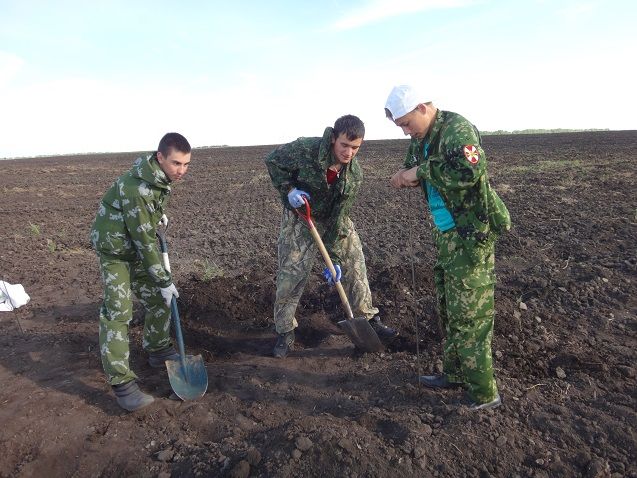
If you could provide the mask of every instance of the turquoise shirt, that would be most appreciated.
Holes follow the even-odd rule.
[[[455,227],[455,222],[450,212],[447,208],[439,192],[429,181],[425,181],[426,190],[429,208],[435,225],[442,233]],[[423,156],[426,161],[428,157],[428,150],[429,144],[425,143],[423,150]]]
[[[455,227],[455,223],[451,214],[444,203],[444,201],[436,188],[432,186],[430,182],[426,180],[426,185],[429,208],[435,225],[442,233]]]

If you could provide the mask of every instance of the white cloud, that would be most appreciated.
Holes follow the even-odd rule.
[[[0,101],[2,107],[0,157],[108,151],[132,151],[153,149],[164,132],[177,131],[185,135],[193,146],[274,144],[290,141],[299,136],[317,136],[341,114],[355,114],[365,121],[368,139],[401,138],[402,131],[384,117],[383,106],[387,95],[394,84],[408,83],[416,87],[439,107],[462,114],[483,130],[537,128],[595,128],[634,129],[637,125],[631,114],[637,107],[632,90],[632,67],[619,50],[610,51],[602,47],[566,56],[561,53],[505,57],[498,55],[458,63],[456,56],[447,52],[457,50],[458,44],[441,49],[433,40],[422,46],[388,56],[380,56],[372,63],[357,65],[355,74],[337,75],[330,59],[288,69],[273,68],[269,70],[243,66],[243,71],[230,70],[224,77],[200,70],[196,76],[168,80],[161,75],[129,76],[119,81],[87,75],[47,80],[42,76],[23,78],[32,65],[13,55],[0,52]]]
[[[4,114],[0,118],[0,129],[5,132],[0,156],[18,156],[140,149],[147,149],[143,140],[151,134],[157,118],[162,118],[162,108],[153,100],[169,93],[164,89],[158,90],[149,85],[138,88],[106,83],[100,80],[80,77],[69,77],[62,79],[31,84],[27,86],[0,89],[0,101],[3,105]]]
[[[324,127],[332,125],[337,117],[344,114],[357,114],[367,123],[369,137],[383,137],[378,125],[394,133],[383,114],[384,99],[392,84],[389,72],[382,76],[376,73],[375,82],[361,84],[359,77],[338,78],[338,89],[332,70],[320,66],[312,70],[302,70],[291,74],[285,82],[253,73],[237,74],[232,85],[219,84],[213,79],[203,77],[181,85],[153,82],[148,77],[138,81],[134,78],[119,83],[86,77],[69,77],[22,86],[13,85],[9,88],[0,89],[0,102],[3,106],[3,113],[0,117],[0,128],[5,134],[0,149],[0,157],[93,152],[146,150],[154,148],[157,141],[166,131],[177,131],[185,135],[193,146],[275,144],[291,141],[300,136],[321,136]],[[326,85],[334,86],[326,96]]]
[[[596,3],[592,3],[575,3],[567,6],[557,11],[558,15],[559,15],[564,19],[570,21],[575,21],[579,20],[583,16],[589,16],[593,14],[597,7]]]
[[[5,84],[12,80],[22,68],[25,63],[23,59],[11,53],[0,51],[0,87]]]
[[[337,31],[354,29],[372,23],[377,22],[386,18],[411,13],[427,10],[451,8],[455,8],[469,5],[475,2],[471,0],[373,0],[365,5],[351,11],[331,25],[331,29]]]

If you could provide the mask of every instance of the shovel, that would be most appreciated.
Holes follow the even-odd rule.
[[[179,314],[175,297],[173,296],[171,303],[171,314],[174,326],[180,356],[179,360],[166,360],[166,365],[171,386],[176,395],[183,400],[192,400],[203,396],[207,390],[208,382],[207,371],[203,359],[201,355],[194,356],[185,354],[185,350],[181,328]],[[165,269],[170,273],[170,264],[168,258],[167,245],[164,234],[158,231],[157,236],[159,240],[163,263]]]
[[[365,317],[360,317],[354,318],[350,304],[340,281],[335,281],[335,286],[339,294],[342,303],[347,315],[347,319],[339,321],[338,324],[347,334],[356,347],[365,352],[376,352],[385,350],[378,336]],[[305,213],[295,209],[296,213],[302,218],[307,225],[320,251],[323,258],[333,277],[336,277],[336,271],[322,240],[312,220],[309,202],[303,197],[305,204]]]

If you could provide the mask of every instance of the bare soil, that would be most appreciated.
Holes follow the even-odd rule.
[[[359,153],[366,180],[352,215],[364,245],[373,296],[385,321],[402,333],[382,354],[359,354],[335,323],[343,317],[336,294],[321,282],[319,257],[297,315],[300,324],[295,350],[283,361],[269,356],[275,340],[272,324],[277,239],[281,208],[262,161],[273,146],[195,150],[190,175],[173,189],[168,236],[189,353],[204,355],[210,382],[206,396],[193,402],[171,401],[166,372],[151,369],[141,348],[141,310],[138,306],[131,330],[131,359],[143,389],[156,396],[154,405],[131,415],[119,409],[102,373],[97,344],[97,318],[102,292],[96,260],[88,245],[88,232],[101,196],[113,180],[133,163],[135,153],[25,159],[0,162],[0,279],[23,284],[33,300],[25,307],[0,316],[0,477],[232,476],[236,477],[533,476],[637,477],[636,389],[637,269],[636,131],[489,137],[485,138],[491,180],[511,211],[514,229],[498,242],[494,358],[503,405],[493,411],[469,412],[461,390],[437,392],[418,387],[416,375],[441,369],[441,336],[437,323],[432,272],[435,254],[423,201],[418,191],[392,191],[387,179],[400,165],[407,145],[405,141],[367,141]]]

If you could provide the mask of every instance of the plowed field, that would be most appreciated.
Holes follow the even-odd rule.
[[[275,341],[272,325],[277,239],[281,208],[262,161],[273,146],[195,149],[188,177],[173,188],[168,236],[188,352],[203,354],[211,383],[204,398],[190,402],[171,401],[166,372],[149,368],[141,345],[142,311],[138,306],[131,330],[131,361],[143,389],[157,397],[154,405],[130,415],[119,409],[102,373],[97,344],[97,319],[102,290],[95,256],[88,246],[88,232],[103,191],[135,160],[135,153],[25,159],[0,162],[0,279],[23,284],[33,300],[13,313],[0,311],[0,476],[42,477],[201,476],[355,477],[416,476],[535,476],[637,477],[637,320],[637,160],[637,131],[485,137],[491,181],[511,211],[514,228],[498,242],[494,359],[503,405],[494,411],[470,412],[461,391],[436,392],[417,386],[416,375],[441,368],[441,335],[437,323],[432,272],[435,254],[424,204],[418,191],[392,191],[387,180],[401,164],[407,141],[367,141],[359,154],[366,178],[352,215],[364,246],[372,292],[385,322],[400,330],[400,337],[381,354],[359,354],[335,323],[343,317],[336,294],[321,282],[319,257],[297,314],[300,325],[294,351],[283,361],[269,356]]]

